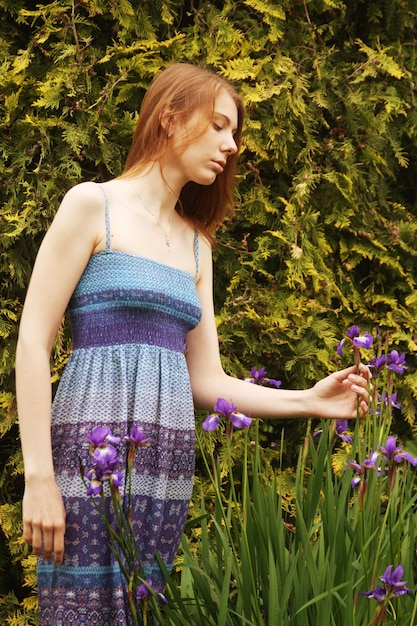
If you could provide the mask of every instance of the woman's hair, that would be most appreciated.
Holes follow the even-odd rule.
[[[169,66],[153,80],[143,99],[137,124],[133,137],[131,149],[126,161],[122,177],[134,175],[146,169],[150,163],[158,161],[163,165],[164,157],[168,154],[170,146],[169,131],[170,120],[188,121],[196,111],[200,111],[203,119],[206,118],[208,123],[212,121],[216,97],[224,90],[233,100],[237,108],[238,116],[238,124],[234,137],[238,150],[235,154],[229,156],[224,170],[211,185],[205,186],[190,181],[182,189],[177,210],[197,228],[208,235],[222,222],[227,212],[233,213],[233,189],[238,152],[241,146],[244,111],[243,101],[233,86],[227,81],[205,68],[194,65],[181,63]],[[193,130],[190,140],[196,138],[194,132],[203,133],[207,127],[200,124]]]

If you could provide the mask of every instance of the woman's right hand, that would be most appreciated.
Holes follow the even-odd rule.
[[[65,512],[61,494],[54,478],[36,478],[26,480],[25,492],[23,499],[23,536],[25,541],[32,546],[33,552],[36,556],[43,556],[44,560],[48,561],[53,557],[54,565],[62,564],[64,552],[65,518]]]

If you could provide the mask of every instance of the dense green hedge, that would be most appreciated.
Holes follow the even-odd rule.
[[[417,132],[415,93],[417,78],[417,12],[412,0],[244,0],[235,2],[159,0],[59,0],[49,4],[16,0],[0,0],[0,276],[0,527],[0,622],[13,625],[36,623],[33,563],[20,539],[19,504],[22,487],[13,376],[17,324],[34,257],[42,237],[65,191],[80,180],[102,179],[119,174],[128,149],[142,95],[153,76],[171,60],[203,63],[239,84],[248,110],[244,150],[236,192],[237,208],[235,219],[220,230],[215,258],[216,272],[215,295],[221,346],[226,370],[243,377],[253,365],[263,365],[274,378],[281,378],[287,386],[305,386],[339,364],[334,350],[345,329],[355,322],[368,331],[378,325],[406,355],[410,369],[401,389],[402,415],[398,415],[398,430],[412,436],[417,386],[414,372],[417,262],[416,180]],[[54,350],[53,377],[57,379],[70,347],[64,323]],[[297,428],[293,427],[294,447],[298,438]]]

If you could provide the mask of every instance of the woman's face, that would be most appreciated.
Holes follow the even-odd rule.
[[[212,118],[203,132],[206,121],[199,112],[195,113],[186,123],[182,124],[175,122],[172,132],[173,147],[172,152],[171,165],[176,168],[178,177],[181,181],[182,186],[191,181],[203,185],[209,185],[213,183],[218,175],[223,172],[228,157],[237,152],[237,148],[234,138],[238,125],[238,114],[236,106],[230,95],[225,91],[220,91],[215,100],[214,112]]]

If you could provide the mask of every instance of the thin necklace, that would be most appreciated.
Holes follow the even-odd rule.
[[[172,247],[171,234],[174,223],[176,213],[175,208],[172,211],[172,216],[170,225],[168,231],[162,226],[156,213],[151,210],[140,195],[136,188],[133,184],[133,182],[131,182],[133,188],[137,196],[141,203],[144,207],[155,220],[157,225],[163,233],[165,238],[166,247],[170,253]]]

